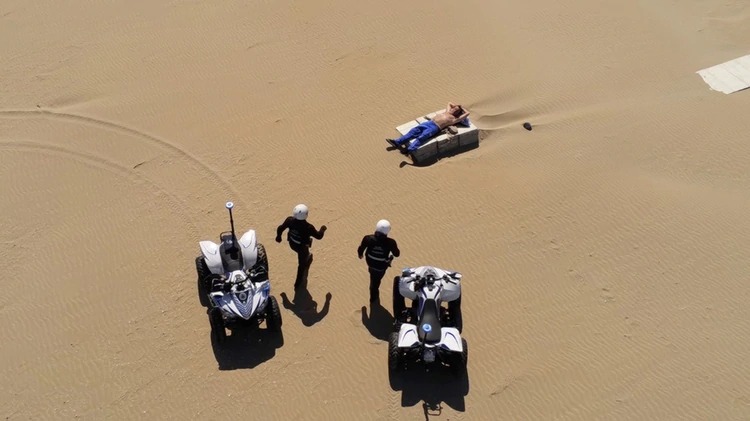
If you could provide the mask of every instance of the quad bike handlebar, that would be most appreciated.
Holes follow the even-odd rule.
[[[260,268],[257,270],[253,268],[252,268],[245,272],[248,278],[252,282],[259,282],[258,277],[267,276],[267,272],[264,268]],[[261,279],[260,281],[264,280],[265,279]]]
[[[432,279],[435,281],[442,280],[453,284],[457,284],[456,280],[461,278],[461,275],[457,272],[451,272],[445,274],[441,277]],[[402,272],[402,276],[406,275],[410,276],[414,275],[415,276],[406,283],[420,282],[429,279],[418,274],[415,274],[410,270]]]
[[[211,274],[210,277],[214,281],[220,281],[225,284],[233,285],[242,283],[248,280],[252,282],[257,282],[256,278],[266,273],[265,269],[256,270],[255,268],[251,268],[251,269],[244,271],[246,278],[236,280],[236,278],[231,276],[229,277],[223,274]]]

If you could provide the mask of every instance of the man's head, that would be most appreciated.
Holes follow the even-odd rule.
[[[377,222],[376,227],[375,233],[379,235],[387,236],[389,233],[391,229],[391,225],[389,221],[384,219]]]
[[[460,105],[458,105],[451,110],[451,114],[455,117],[457,118],[464,114],[465,111],[464,110]]]
[[[299,204],[294,207],[294,208],[292,213],[294,218],[298,220],[306,220],[306,219],[308,215],[308,207],[304,204]]]

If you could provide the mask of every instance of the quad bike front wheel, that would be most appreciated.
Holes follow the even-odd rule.
[[[216,343],[220,344],[225,342],[227,336],[226,333],[224,321],[221,312],[219,308],[211,308],[208,313],[211,330],[211,334]]]
[[[267,255],[264,245],[258,242],[257,247],[257,256],[256,265],[261,266],[265,268],[266,276],[270,277],[269,273],[270,273]]]
[[[399,285],[400,277],[396,276],[393,281],[393,296],[392,294],[393,304],[394,328],[397,332],[399,330],[401,325],[404,321],[404,315],[406,308],[405,299],[400,293],[399,289]]]
[[[280,310],[277,301],[274,296],[269,296],[269,301],[266,312],[266,322],[268,329],[272,331],[277,333],[281,331],[282,323],[282,318]]]
[[[202,306],[207,307],[209,306],[209,300],[208,296],[211,288],[209,276],[212,275],[203,256],[196,257],[197,286],[199,298],[199,300]]]

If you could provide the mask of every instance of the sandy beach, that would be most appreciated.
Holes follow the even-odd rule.
[[[7,420],[88,419],[218,419],[238,416],[255,420],[750,420],[750,218],[750,90],[727,95],[711,90],[695,71],[750,53],[750,2],[744,0],[558,1],[368,2],[322,1],[102,1],[0,0],[0,256],[3,262],[0,302],[0,417]],[[437,372],[413,374],[396,388],[388,379],[386,338],[391,329],[391,280],[403,268],[423,264],[453,269],[463,273],[463,334],[469,345],[468,375],[459,381]],[[209,320],[198,299],[194,261],[200,240],[214,240],[230,227],[223,203],[233,200],[236,230],[255,229],[269,256],[273,293],[282,305],[283,340],[248,332],[219,347],[211,344]],[[481,131],[480,147],[426,167],[403,166],[404,156],[385,148],[397,125],[445,106],[450,101],[464,105]],[[293,293],[297,259],[285,242],[275,243],[276,228],[299,202],[310,206],[309,222],[329,227],[323,240],[314,243],[307,293]],[[390,220],[401,251],[380,288],[382,306],[370,306],[367,269],[355,249],[381,218]]]

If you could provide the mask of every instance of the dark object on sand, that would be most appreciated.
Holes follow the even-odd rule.
[[[523,126],[526,130],[531,131],[532,129],[532,127],[530,123],[529,122],[525,122],[524,124],[523,122]]]

